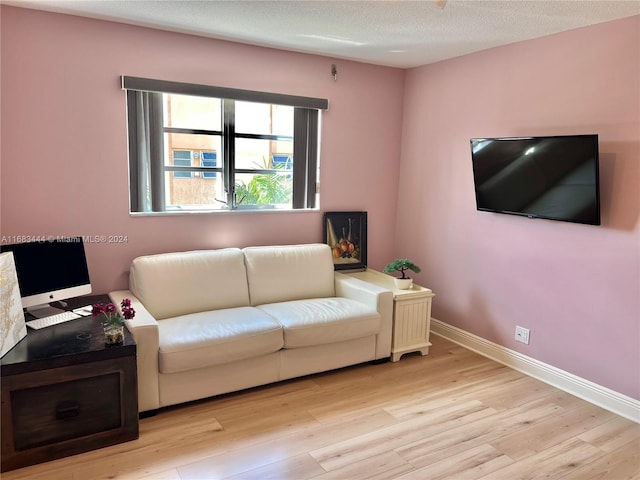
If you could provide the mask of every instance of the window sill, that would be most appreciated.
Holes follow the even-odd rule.
[[[244,213],[254,214],[258,213],[263,214],[301,213],[316,212],[320,212],[319,208],[294,209],[268,209],[252,208],[228,210],[174,210],[159,212],[129,212],[131,217],[166,216],[202,215],[213,215],[246,214]]]

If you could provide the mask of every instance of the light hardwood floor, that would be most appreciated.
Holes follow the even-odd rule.
[[[430,356],[406,355],[397,363],[358,366],[237,393],[161,411],[157,416],[141,420],[138,440],[2,474],[2,480],[35,479],[84,480],[115,478],[136,480],[239,479],[281,480],[434,479],[600,479],[607,480],[640,479],[640,426],[547,385],[480,356],[434,335]]]

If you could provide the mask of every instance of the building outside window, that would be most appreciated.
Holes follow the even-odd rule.
[[[294,97],[248,92],[251,98],[264,95],[264,101],[249,101],[242,99],[127,89],[129,126],[131,205],[131,212],[248,209],[278,209],[313,208],[317,206],[318,150],[318,109],[272,102],[282,97],[287,102]],[[198,87],[170,82],[161,82],[168,90]],[[242,98],[248,91],[235,91]],[[205,87],[216,93],[219,87]],[[123,77],[125,88],[127,77]]]

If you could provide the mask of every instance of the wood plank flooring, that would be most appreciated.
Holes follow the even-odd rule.
[[[434,335],[430,356],[405,355],[400,362],[352,367],[206,400],[161,411],[157,416],[141,420],[139,440],[1,474],[3,480],[35,479],[66,480],[122,479],[135,480],[212,480],[216,479],[303,480],[463,479],[502,480],[526,479],[607,480],[640,479],[640,425],[632,422],[480,356]]]

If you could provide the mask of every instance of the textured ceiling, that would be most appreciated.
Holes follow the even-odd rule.
[[[6,4],[91,17],[295,51],[312,53],[382,65],[406,68],[427,64],[481,50],[624,17],[640,14],[640,0],[449,0],[442,9],[435,0],[409,1],[326,1],[304,0],[293,1],[275,0],[250,1],[142,0],[1,0]]]

